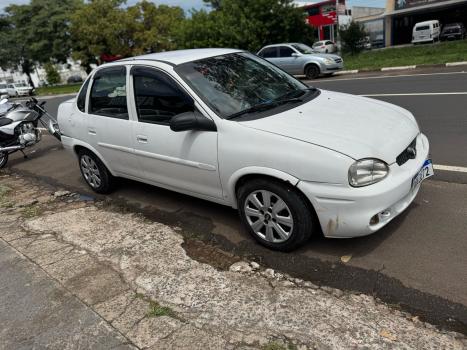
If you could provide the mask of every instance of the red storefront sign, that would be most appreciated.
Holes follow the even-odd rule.
[[[307,14],[307,23],[315,28],[317,28],[319,32],[319,39],[324,41],[324,32],[323,27],[332,25],[337,24],[336,1],[340,7],[345,7],[345,0],[331,0],[315,4],[306,6],[303,8]]]

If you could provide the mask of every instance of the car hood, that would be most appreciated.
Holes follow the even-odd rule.
[[[321,94],[313,100],[300,106],[278,114],[263,118],[242,122],[245,126],[299,140],[305,142],[328,148],[356,159],[369,158],[378,158],[389,164],[394,163],[397,157],[413,140],[419,133],[418,125],[411,113],[400,107],[381,101],[347,94],[321,90]]]
[[[316,57],[324,59],[324,58],[337,59],[341,58],[340,56],[332,54],[320,53],[311,53],[309,54],[304,54],[305,57]]]

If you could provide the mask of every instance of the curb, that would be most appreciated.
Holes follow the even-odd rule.
[[[359,70],[342,70],[344,71],[339,71],[334,73],[334,75],[342,75],[355,74],[359,73]]]
[[[467,61],[462,61],[460,62],[451,62],[443,64],[436,64],[414,65],[403,66],[389,67],[384,67],[380,69],[366,69],[346,70],[335,72],[334,75],[343,75],[363,73],[376,72],[382,72],[402,70],[411,70],[419,68],[435,68],[448,67],[463,66],[467,66]]]
[[[383,72],[385,71],[402,70],[409,70],[417,68],[417,66],[415,65],[408,65],[410,66],[405,66],[387,67],[381,68],[382,73]]]
[[[77,93],[69,93],[65,94],[49,95],[38,95],[30,96],[40,100],[45,100],[62,97],[66,97],[68,96],[73,97],[77,95]],[[29,99],[31,97],[25,97],[19,97],[11,100],[14,101],[25,101]]]
[[[456,66],[460,66],[465,65],[467,66],[467,61],[463,61],[461,62],[456,62],[446,63],[446,67]]]

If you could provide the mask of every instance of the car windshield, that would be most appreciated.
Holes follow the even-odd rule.
[[[0,84],[0,89],[4,89],[8,86],[6,84]]]
[[[176,67],[176,71],[198,95],[208,105],[223,119],[241,113],[259,105],[263,105],[280,100],[285,96],[289,97],[297,91],[303,93],[308,87],[303,83],[268,62],[249,53],[236,53],[212,57],[182,64]]]
[[[291,46],[295,48],[297,50],[303,54],[308,54],[313,53],[313,49],[308,46],[304,44],[292,44]],[[316,46],[320,46],[322,44],[320,44]]]

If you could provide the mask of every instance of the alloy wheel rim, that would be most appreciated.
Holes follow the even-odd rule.
[[[0,165],[4,163],[7,155],[8,154],[4,152],[0,152]]]
[[[244,208],[244,212],[248,223],[255,234],[265,241],[272,243],[282,243],[289,239],[293,231],[294,223],[292,213],[285,201],[276,194],[266,190],[257,190],[248,195],[245,201]]]
[[[95,162],[92,158],[86,155],[82,155],[80,163],[82,172],[85,179],[89,185],[93,188],[98,188],[101,184],[101,175],[96,163]]]

